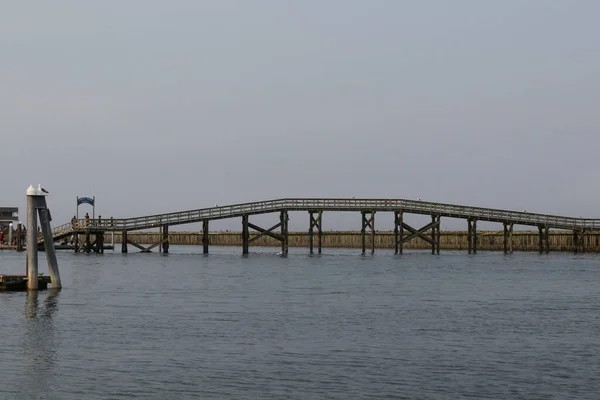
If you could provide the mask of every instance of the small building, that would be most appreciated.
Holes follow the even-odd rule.
[[[10,223],[14,223],[12,224],[15,225],[19,222],[18,207],[0,207],[0,230],[6,231]]]

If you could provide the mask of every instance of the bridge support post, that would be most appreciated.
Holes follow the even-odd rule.
[[[319,215],[318,220],[319,220],[318,233],[318,254],[321,254],[322,252],[322,240],[323,236],[322,223],[322,217],[323,211],[319,211]]]
[[[316,228],[318,229],[318,253],[321,254],[322,244],[322,211],[314,211],[309,211],[309,250],[310,254],[313,254],[313,243],[314,245],[313,236],[313,229]],[[315,219],[314,214],[316,212],[318,215]]]
[[[403,211],[394,211],[394,248],[395,254],[402,254],[402,237],[403,229],[402,225],[403,219]]]
[[[404,232],[403,211],[402,213],[402,210],[399,214],[398,225],[399,223],[399,254],[403,254],[403,247],[404,239],[403,241],[404,233]]]
[[[477,218],[468,218],[468,232],[467,236],[468,244],[468,253],[476,254],[477,252],[478,237],[477,236]]]
[[[288,254],[288,225],[289,217],[287,209],[280,212],[281,235],[281,240],[282,252],[283,256]]]
[[[361,225],[361,254],[364,255],[366,251],[366,236],[365,238],[366,230],[366,213],[362,211],[361,216],[362,214]]]
[[[246,255],[248,254],[249,240],[249,236],[248,215],[243,215],[242,218],[242,236],[243,254]]]
[[[96,235],[96,252],[99,253],[104,253],[104,233],[102,232],[98,232]]]
[[[162,227],[162,239],[163,243],[162,244],[162,251],[165,255],[169,253],[169,226],[167,225]]]
[[[468,219],[467,220],[468,226],[467,235],[467,239],[468,245],[467,243],[468,249],[468,254],[471,254],[472,252],[472,222],[470,218]]]
[[[202,223],[202,230],[203,234],[202,238],[203,250],[203,254],[208,254],[209,252],[209,220],[204,220]]]
[[[431,253],[433,255],[435,254],[436,246],[436,219],[435,215],[432,215],[431,217],[432,223],[431,234],[432,234]]]
[[[128,249],[127,244],[128,242],[127,231],[122,231],[122,247],[121,252],[124,253],[128,253]]]
[[[503,240],[503,245],[504,253],[513,253],[513,223],[505,222],[503,224],[504,231]]]
[[[478,240],[477,223],[477,219],[473,219],[473,228],[472,232],[473,236],[473,254],[475,254],[477,253],[478,245]]]
[[[441,238],[441,216],[438,215],[437,218],[436,237],[436,254],[439,254],[440,252]]]
[[[362,217],[361,239],[362,247],[362,254],[364,255],[366,251],[366,229],[369,228],[371,235],[371,254],[374,254],[375,250],[375,211],[371,210],[371,211],[361,211]],[[371,214],[369,218],[367,218],[367,214]]]
[[[162,253],[163,249],[162,243],[163,245],[164,241],[163,236],[163,231],[162,226],[159,226],[158,229],[158,243],[159,241],[160,245],[158,245],[158,250],[159,254]]]
[[[432,249],[432,254],[439,254],[440,242],[440,223],[441,217],[439,216],[433,215],[431,216],[432,220],[432,228],[431,226],[432,234],[432,243],[431,241]]]
[[[538,227],[539,233],[539,252],[540,254],[549,252],[549,227],[540,226]]]
[[[403,222],[401,222],[399,233],[399,242],[400,251],[402,251],[402,244],[407,242],[415,238],[419,238],[427,243],[432,246],[432,251],[436,251],[439,246],[439,239],[435,232],[440,220],[439,216],[432,216],[432,222],[419,229],[418,230]],[[405,238],[403,232],[403,228],[410,232]],[[429,236],[424,233],[431,230],[431,235]]]
[[[574,230],[573,233],[573,249],[575,253],[583,252],[585,251],[584,240],[584,231],[582,230]]]
[[[92,244],[91,243],[91,235],[89,231],[90,230],[86,230],[85,235],[84,249],[86,253],[90,253],[91,251]]]

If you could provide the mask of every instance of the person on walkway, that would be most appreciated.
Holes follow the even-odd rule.
[[[85,226],[87,227],[89,223],[89,214],[86,212],[84,219],[85,217]]]

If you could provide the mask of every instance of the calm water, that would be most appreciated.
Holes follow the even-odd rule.
[[[201,248],[171,246],[171,255],[108,252],[103,255],[58,253],[64,288],[60,293],[40,292],[36,297],[21,293],[0,293],[0,399],[133,399],[331,399],[396,398],[419,399],[597,399],[600,387],[600,255],[481,253],[473,256],[451,251],[438,256],[417,252],[398,257],[386,251],[362,258],[356,250],[325,249],[324,255],[309,257],[306,249],[292,249],[289,258],[276,257],[277,249],[258,249],[245,259],[238,248],[211,248],[211,256],[200,255]],[[0,267],[3,273],[24,271],[24,253],[4,252],[0,254]],[[39,264],[47,271],[43,252]]]

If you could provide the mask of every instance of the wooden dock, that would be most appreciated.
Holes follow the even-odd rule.
[[[28,279],[26,275],[10,275],[0,274],[0,291],[23,291],[27,290],[27,281]],[[46,290],[51,282],[51,278],[48,276],[38,275],[38,290]]]

